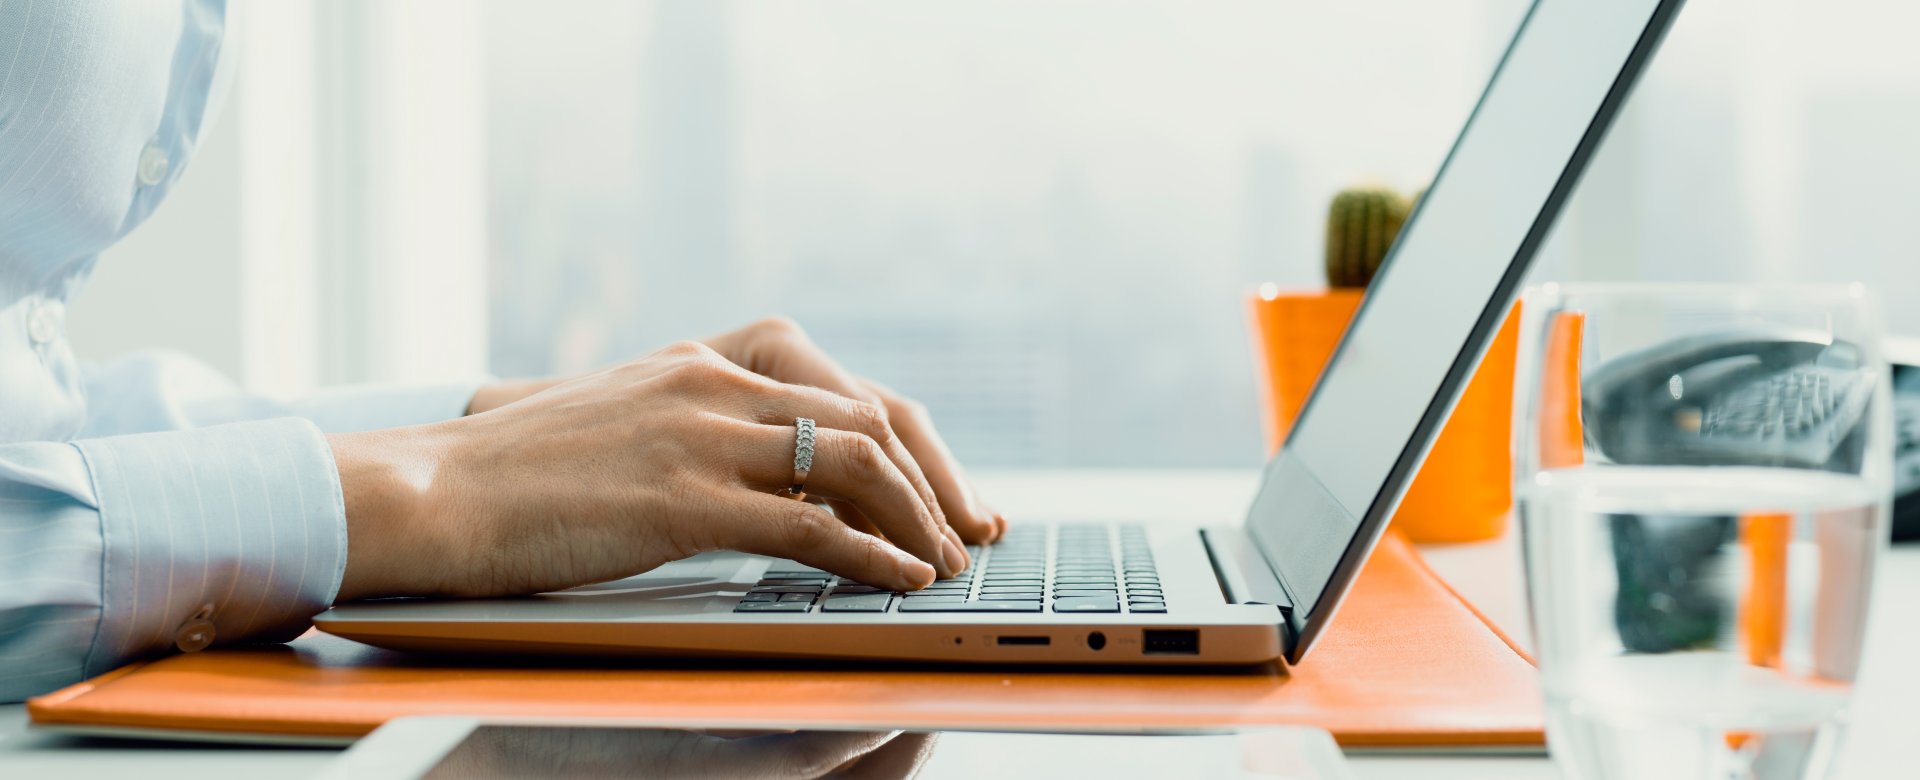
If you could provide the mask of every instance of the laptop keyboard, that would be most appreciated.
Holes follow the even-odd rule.
[[[735,613],[1164,613],[1168,610],[1145,531],[1137,525],[1065,524],[1016,526],[995,546],[969,548],[973,563],[969,569],[912,593],[894,593],[840,578],[823,571],[784,561],[775,563],[736,606]]]

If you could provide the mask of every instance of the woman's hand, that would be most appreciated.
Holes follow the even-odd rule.
[[[1005,517],[984,503],[965,480],[962,470],[933,426],[924,406],[879,384],[848,373],[814,343],[796,323],[784,317],[772,317],[704,342],[736,365],[780,382],[820,388],[885,409],[890,426],[934,489],[943,518],[967,543],[987,543],[997,540],[1007,529]],[[557,384],[551,380],[508,381],[482,388],[470,403],[469,414],[478,414],[513,402]],[[866,525],[845,503],[835,501],[834,508],[857,527]]]
[[[889,408],[817,388],[779,382],[743,368],[706,345],[685,342],[634,362],[552,386],[500,408],[436,425],[332,436],[347,506],[349,554],[340,600],[389,595],[475,596],[539,592],[628,576],[708,550],[730,549],[791,559],[880,587],[911,591],[969,565],[959,537],[942,518],[940,488],[920,469]],[[800,416],[817,420],[816,457],[805,490],[848,509],[846,520],[817,505],[780,495],[793,478],[794,420]],[[938,477],[950,492],[958,476],[947,471]]]
[[[960,466],[936,431],[924,406],[877,383],[851,375],[821,349],[790,319],[775,316],[704,342],[739,366],[781,382],[820,388],[885,409],[889,425],[933,487],[946,522],[968,543],[987,543],[997,540],[1007,529],[1005,517],[985,505],[965,480]]]

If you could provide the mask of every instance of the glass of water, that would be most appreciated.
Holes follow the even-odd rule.
[[[1524,301],[1515,462],[1533,631],[1546,699],[1550,750],[1572,778],[1800,778],[1825,776],[1842,731],[1862,646],[1873,565],[1883,546],[1892,484],[1892,426],[1879,309],[1861,286],[1749,286],[1549,285],[1530,290]]]

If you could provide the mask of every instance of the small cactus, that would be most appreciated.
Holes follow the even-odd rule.
[[[1326,271],[1329,286],[1365,288],[1376,273],[1410,211],[1411,203],[1403,194],[1385,187],[1348,188],[1337,194],[1331,203],[1326,230]]]

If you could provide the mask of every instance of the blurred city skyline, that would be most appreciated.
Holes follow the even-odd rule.
[[[794,316],[851,369],[925,400],[963,460],[991,466],[1233,466],[1260,457],[1243,296],[1261,282],[1318,286],[1322,200],[1339,185],[1377,179],[1414,187],[1434,170],[1487,74],[1510,25],[1405,1],[1340,12],[1239,2],[1208,6],[993,2],[903,9],[876,2],[772,4],[661,0],[641,5],[578,3],[558,15],[504,2],[488,8],[495,371],[515,375],[582,370],[777,312]],[[1420,79],[1327,41],[1328,29],[1387,30]],[[1347,119],[1322,115],[1336,105],[1355,112]]]

